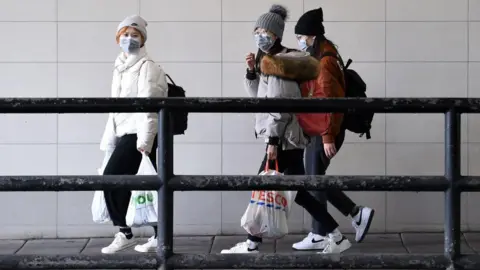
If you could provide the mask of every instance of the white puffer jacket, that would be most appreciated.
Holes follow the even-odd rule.
[[[168,86],[165,73],[146,53],[145,47],[142,47],[140,51],[136,55],[130,54],[127,58],[122,52],[116,59],[111,92],[111,97],[123,97],[127,98],[140,97],[166,97],[168,93]],[[152,152],[153,141],[158,131],[158,113],[110,113],[100,145],[100,149],[104,151],[113,151],[119,138],[127,134],[137,134],[137,148],[142,149],[148,152]]]

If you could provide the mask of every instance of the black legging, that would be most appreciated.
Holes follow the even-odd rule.
[[[325,175],[327,169],[330,164],[330,159],[325,155],[324,146],[322,141],[322,137],[315,137],[305,152],[305,159],[307,174],[312,175]],[[314,197],[326,207],[326,202],[327,200],[345,216],[347,216],[352,213],[356,205],[344,192],[340,190],[333,189],[326,192],[324,191],[310,191]],[[326,233],[322,225],[323,221],[321,220],[317,221],[312,215],[312,232],[316,234],[325,235]],[[335,137],[335,145],[338,152],[342,146],[345,138],[345,130],[343,130]]]
[[[301,206],[318,220],[322,220],[322,227],[329,233],[336,229],[338,225],[331,215],[327,211],[324,207],[321,207],[321,203],[315,199],[315,197],[306,190],[299,190],[295,198],[295,202]],[[277,155],[277,159],[279,170],[282,173],[286,175],[305,175],[305,170],[303,161],[304,155],[304,149],[284,150],[279,149]],[[261,242],[263,238],[256,236],[248,235],[248,239],[255,242]],[[265,155],[259,170],[259,173],[264,170],[267,160],[267,155]]]
[[[103,175],[136,175],[138,171],[142,158],[142,154],[138,151],[136,146],[137,138],[137,134],[128,134],[130,135],[125,135],[120,138],[106,166]],[[126,216],[128,207],[130,202],[131,190],[120,188],[119,189],[105,190],[104,193],[106,205],[109,212],[109,214],[114,226],[126,227]],[[152,152],[149,156],[155,168],[156,168],[156,157],[157,139],[155,138],[153,147],[152,148]]]

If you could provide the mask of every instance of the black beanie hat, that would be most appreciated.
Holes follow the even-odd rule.
[[[321,7],[320,8],[308,11],[301,16],[298,21],[295,27],[295,34],[300,35],[317,36],[325,34],[323,23],[323,11]]]

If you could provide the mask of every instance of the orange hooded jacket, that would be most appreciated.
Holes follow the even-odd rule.
[[[320,73],[316,80],[310,81],[302,84],[302,96],[307,97],[314,86],[315,97],[320,98],[338,98],[345,97],[345,83],[343,71],[338,60],[330,56],[326,56],[319,61],[320,69]],[[320,127],[323,143],[335,143],[335,138],[340,132],[343,119],[343,113],[321,113],[321,117],[316,117],[316,119],[321,119],[319,123],[317,123]],[[339,53],[330,42],[326,41],[320,44],[320,55],[329,52],[337,54]]]

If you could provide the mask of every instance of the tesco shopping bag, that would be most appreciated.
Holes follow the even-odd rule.
[[[295,191],[252,191],[249,205],[241,219],[241,225],[250,235],[266,238],[271,238],[278,239],[288,234],[288,225],[287,223],[289,215],[296,193]],[[276,170],[268,170],[268,161],[265,170],[259,175],[283,175],[278,170],[278,163],[276,163]]]
[[[157,191],[132,191],[130,202],[127,212],[126,219],[127,226],[132,227],[138,227],[150,225],[156,225],[158,221],[158,204]],[[142,159],[137,175],[156,175],[157,173],[148,155],[142,154]]]
[[[91,207],[92,217],[94,222],[97,223],[105,223],[110,222],[110,218],[108,210],[105,202],[104,193],[102,190],[98,190],[100,191],[95,191]],[[113,151],[106,151],[102,165],[97,171],[99,175],[102,175],[105,168],[110,158],[113,153]]]

